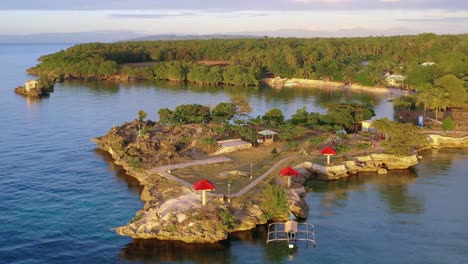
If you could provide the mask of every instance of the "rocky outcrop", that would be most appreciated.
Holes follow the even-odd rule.
[[[334,180],[349,176],[349,175],[356,174],[360,172],[376,172],[384,174],[387,170],[406,169],[417,164],[418,160],[416,155],[402,156],[387,154],[370,154],[372,155],[356,157],[349,161],[346,161],[339,165],[329,166],[325,166],[308,162],[303,163],[302,167],[306,168],[323,180]]]
[[[431,141],[431,147],[434,148],[464,148],[468,147],[468,136],[463,137],[459,138],[448,137],[446,136],[436,135],[432,134],[434,135],[428,135]]]
[[[22,86],[18,86],[18,87],[14,89],[15,93],[25,96],[38,97],[42,97],[47,96],[54,91],[54,86],[52,85],[48,86],[40,86],[36,88],[26,89],[26,88]]]

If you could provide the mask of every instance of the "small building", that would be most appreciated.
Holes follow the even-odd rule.
[[[427,67],[428,66],[432,66],[437,64],[434,62],[425,62],[421,63],[422,66],[426,66]]]
[[[228,153],[236,151],[248,149],[252,147],[252,143],[247,142],[242,140],[239,138],[235,139],[230,139],[221,141],[217,141],[218,145],[220,145],[220,149],[219,149],[213,154],[216,155],[226,153]]]
[[[34,80],[29,80],[25,82],[25,86],[24,87],[27,92],[29,92],[33,89],[37,89],[39,86],[39,85],[38,81]]]
[[[274,131],[270,130],[263,130],[258,132],[257,132],[260,136],[261,134],[261,139],[258,139],[257,142],[260,143],[267,144],[265,145],[272,144],[274,141],[274,135],[277,135],[278,133]]]
[[[391,87],[399,87],[403,86],[403,82],[407,78],[401,75],[391,74],[393,75],[389,75],[386,79],[387,85]]]

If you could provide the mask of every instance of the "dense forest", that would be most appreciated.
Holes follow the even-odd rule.
[[[468,81],[468,35],[438,35],[427,33],[414,36],[377,37],[357,38],[318,38],[310,39],[288,38],[226,39],[169,41],[156,41],[80,44],[59,52],[40,57],[40,64],[30,69],[31,73],[52,78],[68,79],[81,78],[106,79],[161,79],[214,84],[257,85],[263,76],[279,76],[283,78],[296,78],[313,79],[361,84],[366,86],[385,85],[383,74],[387,72],[406,76],[405,83],[407,87],[416,87],[434,83],[448,73],[463,82],[466,88]],[[434,66],[423,66],[423,62],[435,62]]]

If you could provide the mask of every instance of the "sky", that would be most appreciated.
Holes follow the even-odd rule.
[[[147,35],[170,34],[186,35],[217,34],[244,34],[289,37],[307,37],[334,36],[338,37],[417,34],[425,32],[432,32],[438,34],[453,34],[468,33],[468,0],[236,0],[232,1],[214,0],[1,0],[0,5],[0,35],[23,35],[43,33],[110,32],[123,35]]]

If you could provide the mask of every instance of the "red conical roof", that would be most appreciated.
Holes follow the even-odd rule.
[[[289,166],[284,168],[279,172],[284,176],[298,176],[299,174],[300,173],[291,167]]]
[[[193,184],[194,189],[198,191],[201,190],[215,190],[215,186],[209,181],[205,179],[203,179]]]
[[[320,151],[321,154],[326,155],[336,155],[337,153],[335,149],[331,147],[327,146],[329,147],[326,147]]]

